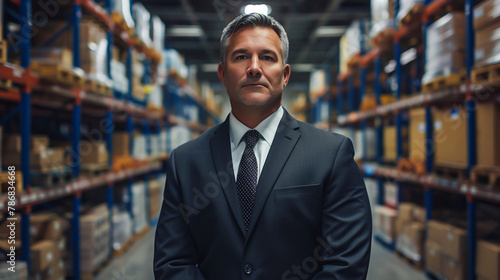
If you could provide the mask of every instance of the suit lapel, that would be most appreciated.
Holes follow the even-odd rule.
[[[298,122],[285,111],[284,110],[284,115],[279,125],[271,147],[258,182],[256,195],[248,232],[247,239],[250,235],[264,207],[270,193],[273,188],[275,183],[295,146],[301,134],[298,130]]]
[[[237,195],[233,169],[230,145],[229,126],[229,118],[227,118],[220,126],[215,133],[210,141],[211,152],[217,174],[229,174],[230,183],[219,181],[220,185],[221,186],[227,202],[236,221],[237,222],[242,233],[245,237],[246,232],[239,202]]]

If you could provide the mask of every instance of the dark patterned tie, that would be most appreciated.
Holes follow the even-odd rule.
[[[253,150],[254,147],[261,136],[259,132],[255,130],[248,130],[243,137],[246,144],[239,166],[236,185],[237,185],[237,191],[243,216],[245,227],[248,231],[248,228],[252,212],[256,190],[257,182],[258,167],[256,157]]]

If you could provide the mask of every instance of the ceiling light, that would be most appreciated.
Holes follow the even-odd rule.
[[[244,5],[243,11],[245,14],[256,13],[267,15],[269,15],[271,11],[271,7],[270,6],[265,4],[261,4],[255,5],[250,4],[245,6]]]
[[[319,26],[315,31],[314,35],[317,37],[339,37],[345,33],[346,27],[342,26]]]
[[[196,25],[191,25],[193,26],[172,26],[166,29],[166,36],[169,37],[200,37],[203,33],[203,31],[200,26]]]

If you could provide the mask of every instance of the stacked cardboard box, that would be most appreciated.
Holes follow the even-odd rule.
[[[399,205],[398,214],[396,221],[397,250],[410,259],[417,262],[422,261],[423,257],[424,236],[425,222],[425,209],[414,204],[405,202]]]
[[[91,142],[86,142],[86,145],[81,145],[80,152],[81,160],[82,164],[106,164],[108,161],[108,153],[106,147],[106,143],[103,141],[93,141]]]
[[[396,161],[397,159],[396,138],[396,127],[394,126],[384,126],[383,137],[383,157],[385,161]]]
[[[474,13],[475,43],[475,67],[482,67],[487,65],[499,63],[500,61],[500,15],[500,0],[487,0],[477,5],[474,9]]]
[[[431,81],[435,78],[441,76],[447,76],[456,73],[462,73],[465,68],[465,39],[465,17],[463,13],[458,12],[454,12],[446,15],[430,25],[427,32],[425,73],[422,79],[422,83],[426,83]]]
[[[107,206],[103,204],[96,207],[81,217],[80,221],[81,255],[81,271],[84,273],[92,273],[108,256],[110,252],[110,247],[109,243],[110,239],[110,235],[109,212]]]
[[[114,3],[113,10],[113,14],[116,13],[121,16],[127,27],[131,29],[135,26],[133,19],[132,20],[131,9],[130,0],[115,0]]]
[[[466,230],[447,224],[432,220],[428,222],[427,229],[426,254],[426,263],[427,269],[439,276],[448,279],[454,279],[461,280],[467,278]]]
[[[144,42],[146,46],[151,47],[152,45],[152,41],[150,35],[150,23],[151,15],[147,9],[143,5],[139,3],[134,3],[132,6],[132,14],[135,24],[135,33],[139,39],[140,38],[142,42]]]
[[[80,23],[80,67],[87,73],[87,78],[105,83],[108,83],[107,72],[107,36],[105,30],[99,25],[92,20],[82,19]],[[37,36],[34,36],[32,40],[33,46],[38,48],[43,47],[47,41],[54,37],[51,46],[58,48],[72,49],[73,39],[73,33],[72,29],[65,29],[68,23],[65,21],[50,21],[38,30]],[[62,32],[59,36],[53,36]]]
[[[112,138],[112,153],[113,157],[128,157],[129,155],[129,142],[130,138],[128,133],[126,132],[114,132]]]
[[[395,240],[395,222],[397,214],[397,211],[391,208],[384,206],[375,206],[375,223],[374,227],[377,234],[387,242],[390,243]]]
[[[31,268],[34,279],[47,280],[54,280],[65,279],[66,273],[66,239],[63,234],[69,226],[67,221],[53,213],[37,213],[30,216],[30,233],[31,245],[30,249],[31,253]]]
[[[150,180],[149,185],[149,217],[150,219],[154,219],[158,217],[163,199],[163,186],[165,182],[162,182],[158,180]]]
[[[391,182],[385,182],[384,185],[384,204],[394,209],[397,207],[398,201],[398,188],[396,184]]]
[[[477,165],[485,167],[500,166],[500,144],[500,130],[497,128],[500,127],[500,97],[484,103],[478,103],[476,106],[476,123],[477,131],[476,129],[477,151]]]
[[[129,241],[132,235],[132,220],[128,212],[124,211],[115,211],[113,214],[113,250],[118,251]]]
[[[476,273],[478,280],[495,280],[500,279],[500,241],[493,242],[489,241],[479,240],[477,243]]]
[[[129,89],[129,80],[127,77],[126,68],[125,63],[122,62],[114,58],[113,58],[110,65],[111,69],[111,77],[113,81],[113,88],[119,92],[122,93],[128,93]]]
[[[369,40],[363,40],[361,39],[369,34],[369,28],[370,22],[367,20],[358,20],[360,19],[354,21],[347,29],[345,33],[340,40],[340,73],[346,73],[349,68],[348,62],[356,55],[358,55],[362,47],[365,50],[369,49]],[[362,41],[366,44],[363,46],[360,45]]]
[[[134,137],[133,142],[132,157],[136,159],[143,160],[147,158],[146,143],[146,139],[144,135],[140,134],[135,134]]]
[[[45,135],[31,135],[30,158],[30,169],[38,171],[47,171],[55,169],[59,169],[64,167],[64,157],[65,153],[63,148],[49,148],[49,138]],[[21,159],[21,136],[18,134],[10,134],[5,139],[3,150],[2,161],[4,165],[11,165],[16,166],[19,170]]]
[[[370,36],[372,39],[383,32],[389,33],[393,33],[395,30],[393,22],[394,18],[394,0],[370,0],[371,8],[371,19],[372,23],[371,25]],[[385,48],[390,47],[393,43],[389,40],[379,41],[372,41],[372,45],[373,44],[377,43],[379,47]]]
[[[425,162],[426,154],[426,126],[425,113],[426,109],[421,108],[410,110],[409,131],[409,159],[414,162]]]
[[[463,106],[456,106],[452,108],[433,108],[434,124],[434,135],[433,139],[435,152],[434,156],[435,164],[439,165],[457,167],[463,167],[467,166],[468,155],[467,150],[468,137],[467,136],[467,125],[466,112]]]

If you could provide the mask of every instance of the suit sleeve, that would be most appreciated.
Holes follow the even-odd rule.
[[[321,270],[313,279],[317,280],[324,279],[350,279],[366,279],[369,264],[372,234],[372,222],[370,206],[364,181],[358,166],[353,159],[354,151],[351,139],[345,138],[341,144],[336,156],[328,186],[326,187],[322,223],[322,239],[323,249],[321,257],[323,265]]]
[[[168,165],[167,178],[164,193],[164,197],[157,227],[155,236],[154,255],[154,274],[156,280],[183,280],[187,279],[196,280],[205,280],[197,266],[198,255],[187,225],[180,210],[183,204],[181,193],[182,193],[176,172],[175,157],[175,151],[171,153]]]

